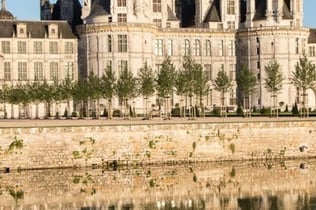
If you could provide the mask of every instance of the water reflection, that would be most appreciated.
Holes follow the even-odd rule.
[[[0,175],[0,210],[12,209],[31,210],[53,209],[106,210],[181,210],[227,209],[254,210],[262,209],[281,210],[299,210],[316,209],[316,160],[305,160],[303,161],[271,162],[210,163],[176,166],[167,166],[136,168],[119,168],[115,170],[99,169],[69,170],[44,170],[13,172]]]

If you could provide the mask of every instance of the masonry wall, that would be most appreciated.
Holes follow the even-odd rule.
[[[267,159],[304,158],[316,156],[316,147],[314,143],[316,136],[316,121],[282,122],[277,122],[213,123],[161,124],[135,125],[115,125],[68,127],[5,128],[0,128],[1,142],[1,168],[23,169],[69,167],[104,166],[111,163],[132,165],[141,164],[180,162],[215,161],[238,160]]]

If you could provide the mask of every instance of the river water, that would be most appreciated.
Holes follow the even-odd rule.
[[[14,209],[25,210],[57,209],[64,210],[78,209],[83,210],[128,210],[132,209],[147,210],[186,209],[195,210],[211,209],[218,210],[264,210],[268,209],[275,210],[305,210],[316,209],[316,160],[306,160],[278,161],[266,160],[258,162],[240,162],[208,163],[172,166],[154,166],[108,169],[67,169],[16,171],[1,174],[0,183],[0,210],[10,210]]]

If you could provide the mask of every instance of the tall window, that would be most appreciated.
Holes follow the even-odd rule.
[[[128,69],[128,61],[126,60],[120,60],[118,66],[118,71],[121,72]]]
[[[27,62],[18,62],[18,80],[21,81],[26,81],[27,79]]]
[[[153,12],[157,12],[155,13],[160,12],[161,12],[161,0],[153,0]]]
[[[211,56],[212,54],[211,45],[211,41],[210,40],[206,40],[206,47],[205,45],[206,52],[206,56]]]
[[[295,50],[296,54],[299,54],[299,38],[296,38],[296,44],[295,42],[296,49]]]
[[[73,42],[66,42],[65,45],[65,54],[73,54],[74,50]]]
[[[201,45],[200,40],[196,40],[198,39],[194,40],[193,50],[194,56],[201,56]]]
[[[235,21],[230,21],[226,22],[228,23],[228,29],[232,30],[235,29]]]
[[[224,42],[222,39],[219,43],[219,56],[224,56]]]
[[[311,57],[315,57],[316,56],[315,51],[315,46],[310,46],[309,49],[309,56]]]
[[[35,62],[34,65],[34,80],[36,81],[40,81],[44,79],[43,70],[43,63],[41,62]]]
[[[190,49],[190,42],[187,38],[184,42],[184,55],[187,56],[191,54]]]
[[[163,40],[161,39],[156,39],[154,43],[154,51],[155,55],[160,56],[164,55],[163,54]]]
[[[18,53],[21,54],[26,54],[26,41],[18,41],[17,45],[18,43]]]
[[[49,45],[49,53],[52,54],[57,54],[58,52],[58,42],[56,41],[52,41],[54,42],[50,42]]]
[[[33,44],[33,52],[36,54],[42,54],[42,42],[40,41],[34,41]]]
[[[157,27],[162,27],[162,23],[161,19],[153,19],[153,21]]]
[[[168,48],[167,52],[168,56],[173,56],[174,52],[173,51],[173,40],[171,39],[168,40],[168,45],[167,46]]]
[[[66,62],[65,65],[64,69],[65,67],[66,78],[69,78],[71,81],[74,77],[74,67],[73,62]]]
[[[8,54],[11,53],[10,46],[10,41],[2,41],[1,43],[2,47],[2,51],[4,54]]]
[[[10,81],[11,79],[11,63],[9,62],[4,62],[4,80],[6,81]]]
[[[126,7],[126,0],[117,0],[117,6],[120,7]]]
[[[229,75],[231,80],[235,81],[236,79],[236,77],[235,64],[230,64],[230,70]]]
[[[230,0],[228,1],[227,14],[230,15],[234,15],[235,13],[235,0]]]
[[[127,52],[127,35],[118,35],[118,52]]]
[[[212,80],[212,65],[210,64],[205,64],[204,67],[204,73],[207,79],[210,81]]]
[[[229,52],[229,56],[235,56],[235,41],[234,40],[230,40],[228,48]]]
[[[112,35],[108,35],[107,37],[108,51],[108,52],[112,52]]]
[[[58,62],[50,62],[50,80],[53,81],[58,80]]]
[[[127,17],[126,13],[118,13],[118,21],[119,23],[123,23],[127,22]]]

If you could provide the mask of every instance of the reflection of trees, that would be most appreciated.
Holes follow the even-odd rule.
[[[73,178],[73,183],[76,184],[80,185],[80,192],[89,194],[90,195],[94,195],[96,193],[96,189],[94,187],[95,182],[91,174],[86,173],[83,175],[75,175]]]

